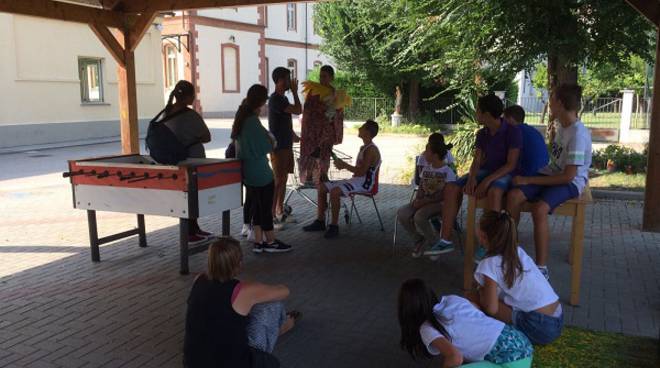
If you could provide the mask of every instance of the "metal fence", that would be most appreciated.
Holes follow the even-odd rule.
[[[583,102],[583,107],[581,115],[581,119],[586,126],[594,128],[619,128],[621,119],[622,99],[617,97],[602,97],[589,100]],[[546,111],[545,122],[541,121],[547,101],[544,99],[532,97],[526,97],[521,99],[520,105],[526,110],[526,122],[532,124],[538,124],[547,123],[548,116],[548,111]],[[507,100],[507,106],[513,103]]]
[[[639,95],[636,95],[633,101],[632,117],[631,122],[631,129],[650,129],[651,107],[651,97],[645,98]]]
[[[375,119],[382,114],[388,116],[394,113],[394,100],[389,98],[367,97],[353,97],[351,106],[347,107],[344,112],[344,119],[350,121],[361,121],[369,119]]]

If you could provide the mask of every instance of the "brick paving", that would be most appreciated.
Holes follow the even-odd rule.
[[[146,216],[148,248],[139,248],[136,237],[101,246],[101,263],[90,262],[85,212],[71,209],[70,187],[58,174],[64,155],[85,156],[82,149],[55,150],[34,169],[26,155],[5,155],[1,161],[0,208],[4,218],[0,226],[0,367],[180,367],[186,297],[195,273],[205,270],[205,255],[191,256],[191,275],[179,276],[176,219]],[[434,262],[410,258],[405,235],[393,255],[391,241],[394,210],[409,198],[410,189],[404,185],[384,184],[377,200],[387,229],[381,233],[369,201],[357,202],[365,223],[341,227],[341,238],[332,242],[301,231],[298,223],[278,235],[295,246],[294,253],[278,255],[253,255],[246,246],[243,277],[288,284],[292,291],[288,306],[304,312],[303,320],[295,330],[281,338],[275,352],[284,367],[425,367],[429,362],[414,363],[398,347],[398,330],[395,307],[397,286],[406,278],[421,277],[431,282],[439,293],[460,293],[463,260],[459,250]],[[581,306],[564,308],[568,325],[632,335],[657,337],[660,326],[660,234],[641,233],[641,202],[599,201],[587,208]],[[551,218],[552,244],[550,266],[553,285],[565,302],[569,295],[569,267],[566,262],[571,223],[568,218]],[[135,217],[127,214],[98,213],[100,235],[135,227]],[[313,209],[294,195],[292,204],[298,220],[314,217]],[[523,242],[532,244],[531,219],[524,214],[520,229]],[[219,231],[219,216],[202,219],[203,228]],[[241,221],[240,211],[232,211],[232,233],[238,233]],[[30,176],[20,177],[17,162],[26,166]],[[93,148],[96,153],[110,148],[103,146]]]

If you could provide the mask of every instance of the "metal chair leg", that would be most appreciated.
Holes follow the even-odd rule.
[[[360,224],[362,224],[362,222],[361,217],[357,208],[353,197],[351,197],[351,217],[352,219],[352,214],[354,210]]]
[[[373,196],[371,196],[372,201],[381,227],[381,231],[385,231],[381,216],[378,209],[377,205]]]

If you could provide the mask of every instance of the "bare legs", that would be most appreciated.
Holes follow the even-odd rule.
[[[260,244],[263,242],[264,236],[266,240],[266,242],[270,243],[274,242],[275,239],[273,230],[267,231],[263,231],[259,225],[255,225],[254,227],[253,225],[253,230],[255,239],[255,243]]]
[[[318,196],[317,201],[318,205],[317,210],[317,219],[324,222],[327,208],[327,198],[328,192],[330,195],[331,225],[337,225],[338,223],[341,195],[342,193],[340,188],[334,188],[329,192],[324,184],[320,183],[317,190]]]
[[[444,206],[442,210],[442,216],[441,239],[448,241],[450,241],[452,237],[452,233],[457,215],[461,205],[463,195],[462,188],[452,183],[450,183],[445,186],[443,196],[443,202]]]
[[[550,208],[546,202],[540,200],[533,204],[531,212],[534,225],[534,236],[536,259],[537,266],[545,266],[547,261],[548,253],[549,234],[548,215]],[[507,208],[510,213],[516,222],[519,223],[520,217],[521,207],[528,200],[520,189],[512,189],[507,196]]]
[[[286,185],[288,177],[288,173],[283,175],[279,175],[275,177],[274,198],[272,208],[272,212],[274,216],[278,216],[283,214],[284,210],[283,205],[284,199],[286,192]]]

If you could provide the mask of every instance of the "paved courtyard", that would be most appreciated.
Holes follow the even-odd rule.
[[[204,271],[206,259],[202,253],[191,257],[191,275],[178,275],[178,231],[176,219],[146,216],[148,248],[139,248],[136,237],[101,246],[101,263],[90,262],[85,211],[73,210],[68,182],[60,177],[66,159],[116,152],[117,143],[0,156],[0,247],[0,367],[180,367],[186,298],[195,273]],[[296,248],[293,253],[280,255],[252,254],[246,244],[243,277],[288,284],[292,292],[288,305],[305,313],[301,323],[289,334],[281,338],[275,352],[285,367],[427,367],[429,361],[416,364],[398,348],[399,334],[395,311],[397,286],[408,277],[421,277],[431,282],[439,293],[460,293],[463,260],[459,250],[434,261],[410,258],[405,235],[393,255],[391,241],[395,209],[410,197],[409,186],[385,183],[377,199],[387,230],[381,233],[369,201],[361,201],[358,205],[365,223],[341,227],[341,238],[328,242],[316,234],[304,234],[297,223],[278,235]],[[641,202],[599,201],[587,208],[581,306],[565,308],[567,324],[591,329],[658,338],[660,322],[660,234],[641,233]],[[571,221],[562,217],[552,219],[551,280],[564,302],[569,296],[569,267],[566,261]],[[134,215],[99,213],[99,232],[103,235],[131,228],[136,223]],[[298,220],[313,219],[314,209],[294,195],[292,204]],[[531,245],[531,218],[524,216],[520,229],[523,242]],[[218,216],[202,219],[203,228],[220,231]],[[239,233],[241,211],[232,211],[232,234]],[[221,152],[223,139],[219,139],[210,149],[210,157]],[[348,140],[345,151],[355,152],[355,140]],[[390,179],[397,175],[395,166],[390,168]],[[396,137],[405,146],[409,141]]]

